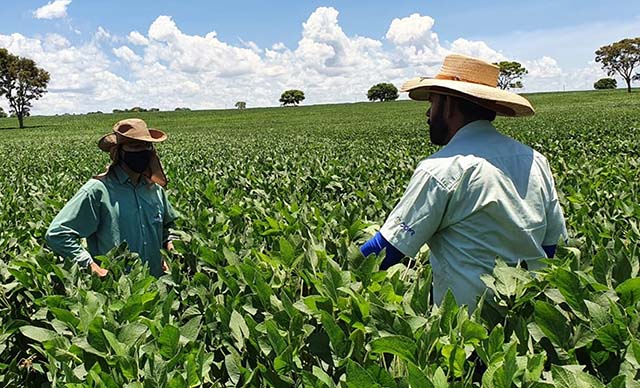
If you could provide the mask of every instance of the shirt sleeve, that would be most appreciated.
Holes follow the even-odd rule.
[[[443,184],[424,169],[419,169],[413,175],[403,196],[388,217],[380,232],[386,240],[405,255],[411,257],[415,256],[423,245],[438,231],[440,225],[449,201],[450,194]]]
[[[79,265],[85,267],[94,262],[91,255],[80,243],[79,239],[88,237],[97,231],[99,223],[100,211],[100,202],[92,192],[83,187],[76,194],[63,208],[54,219],[50,225],[46,233],[45,238],[49,247],[56,253],[68,259],[73,259],[79,263]]]
[[[546,209],[546,213],[547,229],[542,244],[544,246],[556,245],[560,239],[566,242],[568,235],[562,209],[551,173],[549,168],[550,186],[549,191],[551,194],[549,202]]]
[[[546,212],[547,228],[542,244],[544,246],[556,245],[560,239],[566,242],[567,237],[568,237],[564,218],[561,206],[557,198],[554,198],[549,205]]]
[[[175,240],[176,236],[172,235],[170,229],[175,228],[175,220],[179,217],[171,204],[168,200],[166,193],[163,189],[162,193],[164,205],[163,233],[163,248],[170,241]]]

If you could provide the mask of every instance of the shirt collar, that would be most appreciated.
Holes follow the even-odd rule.
[[[447,146],[453,145],[462,142],[467,142],[475,137],[490,133],[496,132],[495,128],[490,121],[486,120],[478,120],[467,124],[458,130],[454,136],[450,140]]]
[[[116,164],[113,168],[116,177],[119,182],[119,183],[124,184],[131,181],[129,176],[120,165]]]
[[[124,184],[129,183],[133,184],[130,177],[129,176],[120,165],[117,164],[113,166],[114,172],[117,179],[120,184]],[[143,175],[142,174],[138,183],[138,186],[146,184],[149,182],[147,177]]]

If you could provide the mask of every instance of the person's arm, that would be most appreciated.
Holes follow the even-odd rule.
[[[551,194],[547,205],[546,212],[547,228],[542,243],[542,247],[546,254],[547,258],[553,258],[555,254],[558,241],[561,240],[567,243],[568,235],[565,220],[552,175],[547,163],[546,167],[549,181],[547,190]]]
[[[92,271],[97,273],[101,276],[106,275],[106,271],[93,261],[91,254],[81,246],[79,239],[87,237],[96,232],[100,219],[100,202],[95,198],[94,194],[83,187],[76,194],[63,208],[54,219],[47,230],[45,237],[48,246],[56,253],[68,259],[73,259],[82,267],[90,267]]]
[[[162,190],[162,194],[164,205],[163,233],[163,240],[162,247],[168,251],[174,251],[173,241],[175,238],[175,236],[171,234],[171,229],[175,227],[175,220],[177,219],[177,215],[175,211],[169,201],[164,190]],[[163,258],[162,263],[162,269],[165,273],[169,272],[169,266],[167,262]]]
[[[384,248],[385,252],[385,257],[380,265],[380,270],[385,270],[401,261],[405,256],[385,239],[379,231],[373,237],[360,247],[360,252],[366,257],[372,254],[378,255]]]
[[[418,168],[412,177],[403,196],[389,215],[379,232],[384,239],[405,256],[415,257],[423,246],[438,230],[441,226],[446,208],[447,209],[450,196],[449,190],[429,172],[429,166],[428,165]]]
[[[175,221],[178,217],[177,213],[173,208],[167,197],[166,192],[162,189],[162,194],[164,205],[163,232],[163,247],[168,250],[173,250],[173,246],[172,242],[176,237],[169,231],[175,227]]]

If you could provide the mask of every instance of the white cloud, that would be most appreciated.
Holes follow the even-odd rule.
[[[128,41],[134,45],[145,46],[149,44],[149,40],[140,33],[137,31],[132,31],[128,36]]]
[[[63,18],[67,16],[67,7],[71,4],[72,0],[55,0],[49,2],[45,5],[39,8],[33,12],[33,16],[38,19],[50,19]]]
[[[126,46],[120,46],[122,47],[114,48],[112,51],[115,56],[127,62],[133,62],[140,61],[141,59],[135,52],[128,47]]]
[[[529,62],[525,62],[525,66],[528,70],[528,75],[532,77],[539,78],[551,78],[559,76],[562,74],[562,69],[558,65],[557,61],[552,58],[547,56],[543,56],[542,58],[534,60]]]
[[[489,47],[484,41],[470,41],[462,38],[458,38],[452,43],[450,49],[451,52],[461,54],[478,58],[492,63],[507,60],[507,58],[502,54]]]
[[[404,18],[397,18],[393,20],[385,36],[388,40],[396,46],[401,63],[407,63],[410,65],[432,65],[441,62],[447,52],[440,44],[438,35],[432,31],[435,23],[434,19],[429,16],[423,16],[417,13]]]
[[[97,26],[99,27],[94,35],[94,39],[96,39],[99,43],[100,41],[105,42],[115,42],[119,40],[119,38],[113,35],[107,30],[101,26]]]
[[[68,47],[70,43],[66,38],[56,33],[46,35],[44,43],[46,48],[52,50],[60,49]]]
[[[563,69],[556,57],[537,50],[535,57],[505,48],[498,50],[495,45],[486,41],[459,38],[450,43],[440,43],[433,17],[416,14],[392,20],[384,38],[379,39],[347,34],[340,25],[338,11],[330,7],[319,7],[302,23],[301,36],[297,44],[290,48],[280,41],[261,49],[255,42],[238,40],[235,44],[221,40],[215,31],[199,35],[185,34],[170,16],[159,16],[150,25],[147,32],[130,31],[126,36],[116,36],[101,26],[88,42],[73,45],[62,35],[48,34],[39,39],[26,37],[19,34],[0,35],[0,46],[8,48],[12,53],[32,58],[52,75],[48,93],[34,105],[34,113],[82,112],[139,106],[171,110],[181,105],[194,109],[231,108],[236,101],[246,101],[249,106],[276,106],[280,95],[285,89],[296,88],[304,90],[307,104],[364,101],[369,87],[377,82],[390,82],[399,86],[405,81],[418,75],[431,76],[437,73],[445,55],[455,52],[482,58],[488,61],[518,60],[530,71],[523,81],[527,91],[557,90],[579,88],[590,88],[601,72],[595,64],[586,63],[579,69]]]
[[[165,63],[174,71],[191,73],[208,72],[214,73],[221,77],[229,77],[249,74],[261,66],[261,57],[250,49],[232,46],[217,39],[215,31],[202,36],[184,34],[169,16],[160,16],[152,24],[149,29],[149,37],[150,43],[146,49],[145,59],[148,63],[155,62]]]

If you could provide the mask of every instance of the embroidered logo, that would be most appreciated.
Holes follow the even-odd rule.
[[[405,222],[400,219],[401,218],[396,218],[396,222],[404,232],[408,233],[412,236],[416,235],[415,234],[415,231]]]

